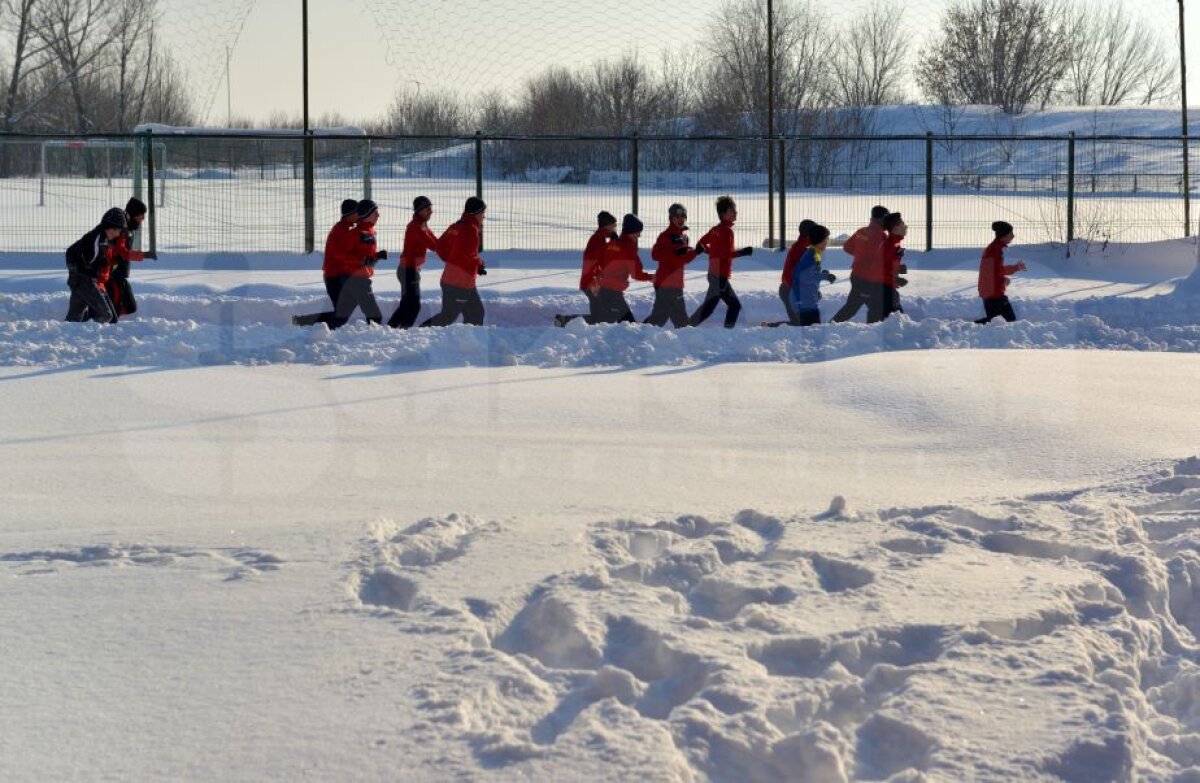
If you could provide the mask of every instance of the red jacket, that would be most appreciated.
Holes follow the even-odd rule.
[[[890,263],[885,257],[888,234],[882,227],[872,224],[858,230],[843,246],[844,250],[853,256],[851,276],[866,281],[895,286],[894,275],[889,275]]]
[[[353,224],[340,221],[329,231],[325,247],[322,271],[325,278],[332,278],[351,273],[347,259],[347,253],[349,246],[349,242],[353,234]]]
[[[408,223],[406,228],[400,266],[402,268],[419,270],[425,263],[427,251],[432,251],[436,253],[438,249],[437,238],[428,226],[427,221],[421,221],[415,218]]]
[[[782,272],[782,278],[781,282],[790,289],[792,283],[794,270],[796,265],[810,246],[810,242],[807,237],[801,236],[796,241],[789,249]]]
[[[461,288],[475,288],[478,271],[484,265],[479,253],[481,234],[481,224],[476,216],[463,213],[460,219],[446,229],[438,240],[437,253],[443,260],[445,265],[441,280],[441,284]]]
[[[607,245],[597,280],[602,288],[621,293],[628,289],[630,278],[642,281],[652,281],[652,276],[645,272],[635,241],[623,235]]]
[[[600,228],[590,237],[583,252],[582,269],[579,287],[580,291],[587,291],[596,285],[596,280],[599,270],[604,258],[605,249],[609,243],[610,239],[616,239],[607,228]]]
[[[674,226],[670,226],[658,236],[651,253],[652,259],[658,264],[653,278],[655,288],[676,289],[684,289],[684,267],[696,258],[697,254],[686,235],[687,226],[677,230]],[[681,249],[686,250],[683,254],[677,253]]]
[[[375,229],[375,225],[365,226],[359,225],[350,231],[347,241],[347,249],[345,257],[346,265],[344,273],[354,277],[373,277],[375,269],[374,262],[378,249]]]
[[[713,275],[726,279],[730,278],[732,274],[732,264],[735,250],[732,224],[722,221],[702,237],[698,242],[707,248],[709,257],[709,276]]]
[[[116,256],[121,260],[128,262],[140,262],[144,260],[144,252],[130,249],[130,243],[131,237],[128,231],[124,231],[114,242]]]
[[[1018,271],[1018,265],[1007,265],[1003,264],[1005,245],[997,241],[993,241],[984,251],[981,262],[978,284],[978,291],[981,298],[986,299],[996,299],[1005,296],[1008,280],[1007,276]]]
[[[881,244],[882,262],[881,272],[886,278],[885,284],[892,287],[896,287],[896,279],[900,272],[900,266],[902,262],[902,254],[901,247],[904,237],[888,234]]]

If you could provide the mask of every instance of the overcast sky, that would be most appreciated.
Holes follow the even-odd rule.
[[[665,48],[694,46],[697,56],[703,55],[703,33],[723,0],[607,0],[602,3],[536,0],[309,0],[310,112],[314,120],[325,112],[336,112],[351,120],[381,116],[398,90],[457,89],[469,95],[486,89],[507,90],[549,65],[576,65],[634,50],[653,62]],[[208,111],[208,124],[224,125],[229,104],[234,115],[264,121],[274,112],[301,115],[301,0],[161,0],[165,37]],[[935,25],[946,0],[906,0],[902,24],[917,41]],[[1200,103],[1195,77],[1200,73],[1200,0],[1187,0],[1197,7],[1188,7],[1189,97]],[[1173,34],[1178,25],[1176,0],[1126,0],[1126,4]],[[846,16],[870,4],[870,0],[838,0],[838,13]],[[229,53],[230,90],[224,80],[226,47],[242,22],[241,30]],[[1102,7],[1112,0],[1084,0]]]

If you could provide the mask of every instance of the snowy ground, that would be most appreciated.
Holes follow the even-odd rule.
[[[1189,274],[1195,246],[1181,242],[1062,257],[1051,248],[1019,250],[1034,272],[1011,290],[1022,323],[976,327],[972,253],[911,254],[906,317],[881,326],[667,331],[638,326],[546,328],[549,314],[576,305],[574,256],[496,254],[484,293],[491,326],[398,334],[357,323],[335,333],[288,326],[288,315],[321,305],[313,260],[163,259],[135,271],[143,312],[116,327],[60,324],[66,300],[56,259],[0,261],[0,627],[6,676],[0,678],[0,779],[809,780],[1200,780],[1200,446],[1194,412],[1200,380],[1200,307]],[[749,324],[776,316],[777,257],[736,276]],[[823,304],[837,308],[847,286],[835,284]],[[395,300],[395,278],[381,276],[377,289]]]

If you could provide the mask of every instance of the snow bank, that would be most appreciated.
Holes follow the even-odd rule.
[[[502,599],[474,594],[468,579],[476,536],[497,534],[461,517],[425,521],[402,533],[374,530],[350,579],[364,611],[397,619],[400,628],[429,629],[457,638],[441,662],[441,676],[417,688],[424,742],[466,744],[480,766],[509,777],[592,771],[580,766],[593,757],[609,758],[617,776],[652,758],[655,779],[775,780],[944,779],[1189,780],[1200,773],[1196,699],[1200,692],[1200,537],[1200,481],[1195,458],[1122,484],[980,504],[852,511],[837,499],[829,511],[811,517],[777,518],[748,509],[727,520],[690,516],[602,521],[586,531],[587,562]],[[455,554],[412,565],[405,558],[432,549]]]

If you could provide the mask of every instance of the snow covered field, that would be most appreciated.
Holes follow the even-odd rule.
[[[355,322],[338,332],[290,327],[288,316],[324,305],[314,258],[165,257],[134,270],[142,311],[117,326],[61,324],[67,301],[58,257],[0,258],[0,651],[0,779],[398,780],[1200,780],[1200,426],[1200,281],[1179,282],[1193,271],[1196,245],[1182,241],[1062,254],[1061,248],[1013,248],[1032,268],[1010,289],[1021,323],[974,326],[976,251],[911,252],[905,316],[882,324],[760,329],[757,321],[777,317],[778,254],[758,253],[736,279],[747,328],[546,327],[553,312],[578,309],[576,253],[491,253],[483,290],[489,326],[399,333]],[[399,292],[394,276],[380,274],[376,287],[388,312]],[[846,295],[842,281],[826,289],[826,316]],[[633,287],[634,311],[648,312],[646,289]],[[425,284],[436,300],[436,260]]]

